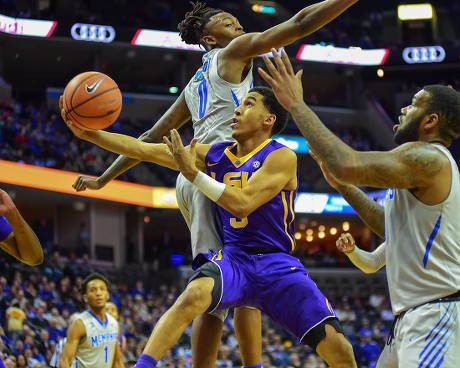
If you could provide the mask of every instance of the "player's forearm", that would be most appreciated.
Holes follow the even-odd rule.
[[[302,134],[306,139],[312,150],[318,157],[337,180],[343,183],[347,183],[351,180],[356,180],[355,161],[355,151],[344,143],[325,126],[314,112],[302,101],[296,101],[289,106],[289,111]]]
[[[354,265],[360,269],[365,273],[375,273],[385,265],[385,255],[386,243],[382,243],[377,249],[372,252],[369,252],[362,250],[356,246],[355,246],[353,251],[345,253]]]
[[[70,368],[71,366],[71,359],[70,359],[66,356],[62,355],[60,359],[59,360],[59,368]]]
[[[42,247],[38,238],[34,232],[23,218],[19,211],[16,208],[4,214],[10,224],[14,234],[14,239],[16,244],[16,248],[13,255],[25,263],[32,266],[37,265],[42,263],[44,258]]]
[[[384,215],[384,207],[371,199],[360,189],[352,185],[340,185],[337,189],[343,197],[356,211],[358,215],[367,226],[376,234],[382,238],[385,236]]]
[[[99,130],[97,131],[85,131],[81,136],[81,138],[97,145],[100,147],[112,152],[129,157],[140,161],[144,160],[146,155],[145,148],[140,141],[133,137],[121,134]]]

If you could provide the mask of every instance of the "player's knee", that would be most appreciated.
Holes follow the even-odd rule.
[[[356,363],[352,346],[342,333],[337,331],[331,325],[325,325],[326,337],[318,343],[316,350],[328,364],[331,368],[356,368]]]
[[[183,309],[188,309],[189,311],[197,316],[203,313],[207,310],[211,303],[212,299],[212,294],[213,280],[207,277],[205,278],[203,277],[190,282],[180,298],[180,302]]]

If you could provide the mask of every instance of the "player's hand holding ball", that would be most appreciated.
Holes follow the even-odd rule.
[[[98,130],[107,128],[116,121],[121,111],[122,103],[122,96],[118,86],[114,80],[105,74],[98,72],[84,72],[74,77],[67,85],[62,96],[61,95],[59,103],[62,118],[77,137],[81,137],[85,130]]]

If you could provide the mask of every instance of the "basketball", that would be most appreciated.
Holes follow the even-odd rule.
[[[67,118],[80,128],[86,130],[94,130],[105,129],[114,123],[120,114],[122,106],[122,97],[120,89],[114,80],[108,76],[102,73],[94,71],[80,73],[70,81],[65,88],[63,95],[63,100],[64,108],[67,113]]]

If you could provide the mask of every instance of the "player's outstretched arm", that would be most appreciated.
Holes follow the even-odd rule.
[[[350,233],[342,233],[336,242],[336,246],[338,250],[346,254],[355,266],[360,269],[365,273],[375,273],[385,265],[385,259],[386,243],[382,243],[379,247],[372,252],[369,252],[362,250],[356,246],[354,239]]]
[[[155,124],[147,131],[142,134],[138,139],[145,142],[152,143],[161,143],[164,135],[168,134],[170,130],[174,128],[178,129],[190,120],[191,116],[185,101],[184,93],[182,93],[173,104]],[[108,183],[132,167],[138,164],[140,160],[126,156],[121,155],[109,166],[101,176],[95,178],[90,176],[80,175],[75,182],[73,186],[77,191],[82,191],[88,189],[97,190],[102,188]],[[68,120],[63,116],[64,121]]]
[[[80,319],[76,319],[68,328],[67,333],[66,338],[67,336],[66,342],[63,347],[61,355],[59,361],[59,368],[70,368],[72,361],[76,355],[79,343],[82,338],[86,336],[86,332],[84,324]]]
[[[9,237],[0,242],[1,247],[12,256],[28,265],[34,266],[42,263],[44,258],[42,247],[38,238],[34,232],[24,219],[9,195],[5,191],[0,189],[0,215],[5,217],[11,227],[13,236],[9,236]]]
[[[271,48],[279,48],[288,45],[301,38],[309,35],[333,20],[359,0],[326,0],[311,5],[304,8],[288,20],[264,31],[260,33],[250,33],[238,37],[222,50],[222,58],[231,58],[239,60],[245,60],[269,52]]]

